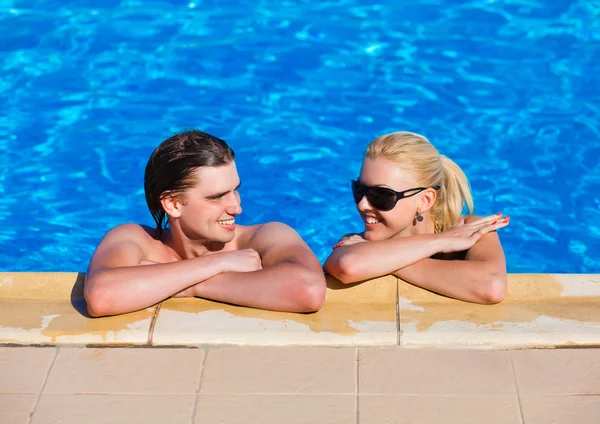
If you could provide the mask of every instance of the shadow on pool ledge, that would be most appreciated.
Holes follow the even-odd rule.
[[[71,303],[75,310],[79,313],[86,318],[94,318],[87,312],[87,304],[84,297],[83,291],[86,278],[86,274],[79,272],[77,276],[76,280],[71,292]]]

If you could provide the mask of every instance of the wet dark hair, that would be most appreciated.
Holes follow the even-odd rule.
[[[168,221],[160,200],[166,195],[175,195],[182,194],[196,183],[191,176],[196,168],[208,166],[220,166],[225,165],[233,161],[235,156],[234,151],[228,146],[226,142],[216,137],[198,130],[188,130],[177,134],[165,140],[153,151],[145,168],[144,186],[146,202],[156,224],[157,235],[160,236]]]

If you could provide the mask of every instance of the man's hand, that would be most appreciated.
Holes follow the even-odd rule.
[[[261,257],[254,249],[246,249],[226,252],[222,252],[215,255],[219,257],[222,272],[251,272],[263,269]]]

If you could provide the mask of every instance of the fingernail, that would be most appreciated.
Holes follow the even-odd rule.
[[[510,216],[508,216],[503,219],[505,220],[510,220]]]
[[[500,216],[504,213],[502,212],[497,213],[496,215]]]
[[[497,221],[493,221],[492,224],[493,225],[497,223]]]

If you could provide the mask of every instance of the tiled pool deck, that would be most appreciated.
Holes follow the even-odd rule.
[[[484,306],[455,301],[421,290],[391,276],[348,287],[330,279],[326,307],[316,314],[284,314],[235,307],[197,299],[172,299],[147,310],[117,317],[94,319],[86,317],[81,274],[0,273],[0,348],[0,424],[78,423],[353,423],[597,423],[600,416],[600,348],[600,295],[600,275],[509,275],[509,297],[500,305]]]
[[[600,412],[600,351],[595,349],[568,349],[499,351],[384,348],[280,347],[178,348],[142,348],[0,347],[0,420],[3,424],[190,423],[377,423],[559,424],[597,424]]]

